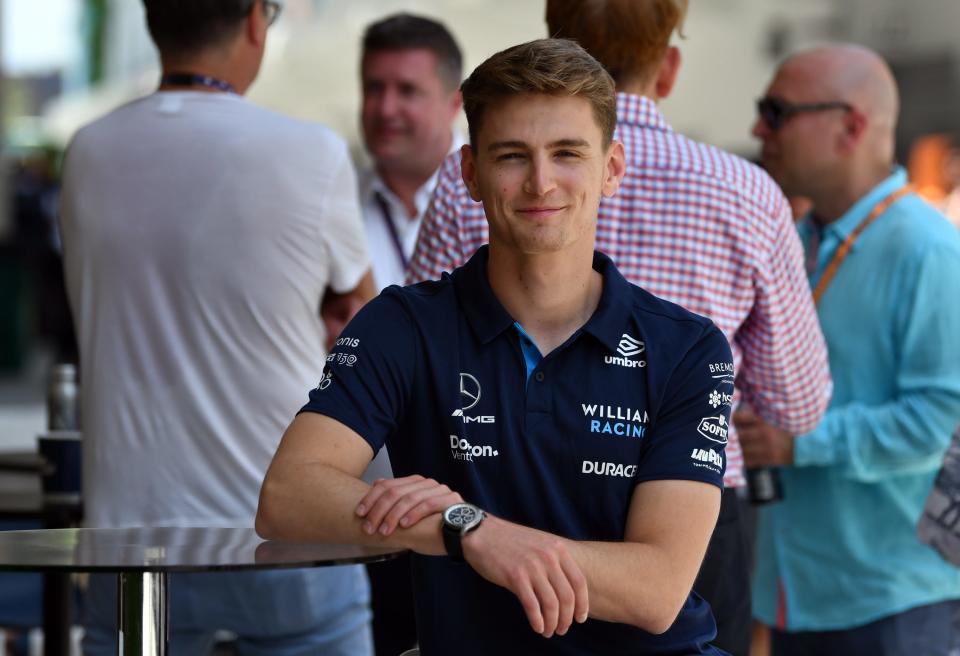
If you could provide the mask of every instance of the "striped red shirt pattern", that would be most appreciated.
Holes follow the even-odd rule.
[[[625,144],[628,168],[616,196],[602,199],[599,212],[596,247],[610,256],[627,279],[654,294],[712,319],[730,341],[737,373],[733,404],[745,400],[761,418],[796,435],[813,430],[827,407],[832,389],[826,348],[808,286],[801,247],[787,201],[772,179],[755,165],[712,146],[698,143],[674,132],[649,98],[620,93],[617,100],[618,125],[615,137]],[[489,237],[482,204],[472,201],[462,181],[458,154],[453,154],[442,165],[433,199],[424,219],[408,274],[408,282],[432,279],[463,264]],[[742,452],[734,431],[730,430],[725,485],[735,487],[744,485]]]

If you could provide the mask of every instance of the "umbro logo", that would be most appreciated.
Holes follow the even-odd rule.
[[[646,366],[646,360],[642,359],[631,359],[645,351],[645,344],[641,341],[625,333],[624,332],[618,344],[617,352],[621,357],[610,355],[605,356],[604,362],[608,364],[614,364],[629,368],[642,368]]]
[[[616,351],[625,357],[631,357],[643,352],[646,349],[644,343],[624,333],[621,337]]]

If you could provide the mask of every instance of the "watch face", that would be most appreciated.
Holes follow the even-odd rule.
[[[457,504],[447,509],[444,514],[444,521],[450,525],[460,528],[469,525],[478,519],[480,513],[479,509],[471,505],[465,504]]]

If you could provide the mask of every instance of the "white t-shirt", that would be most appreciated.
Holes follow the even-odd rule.
[[[369,266],[353,168],[344,142],[327,128],[276,115],[229,93],[159,92],[125,106],[80,131],[69,147],[65,163],[61,215],[67,286],[80,346],[86,523],[92,526],[163,525],[252,525],[260,484],[284,429],[320,379],[325,361],[325,334],[318,307],[326,286],[342,293],[354,289]]]

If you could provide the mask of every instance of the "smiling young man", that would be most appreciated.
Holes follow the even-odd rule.
[[[417,608],[422,654],[678,654],[723,653],[708,645],[716,630],[708,605],[690,590],[718,515],[729,409],[709,406],[718,373],[730,368],[731,352],[721,332],[710,322],[627,283],[607,257],[593,250],[599,199],[615,194],[624,171],[623,145],[611,140],[617,115],[613,81],[599,63],[572,41],[545,39],[510,48],[486,60],[462,86],[472,145],[463,148],[463,175],[472,195],[485,204],[491,244],[443,280],[386,290],[349,324],[308,404],[286,432],[263,485],[257,527],[263,537],[390,545],[412,549]],[[398,478],[367,485],[358,476],[385,443]]]

